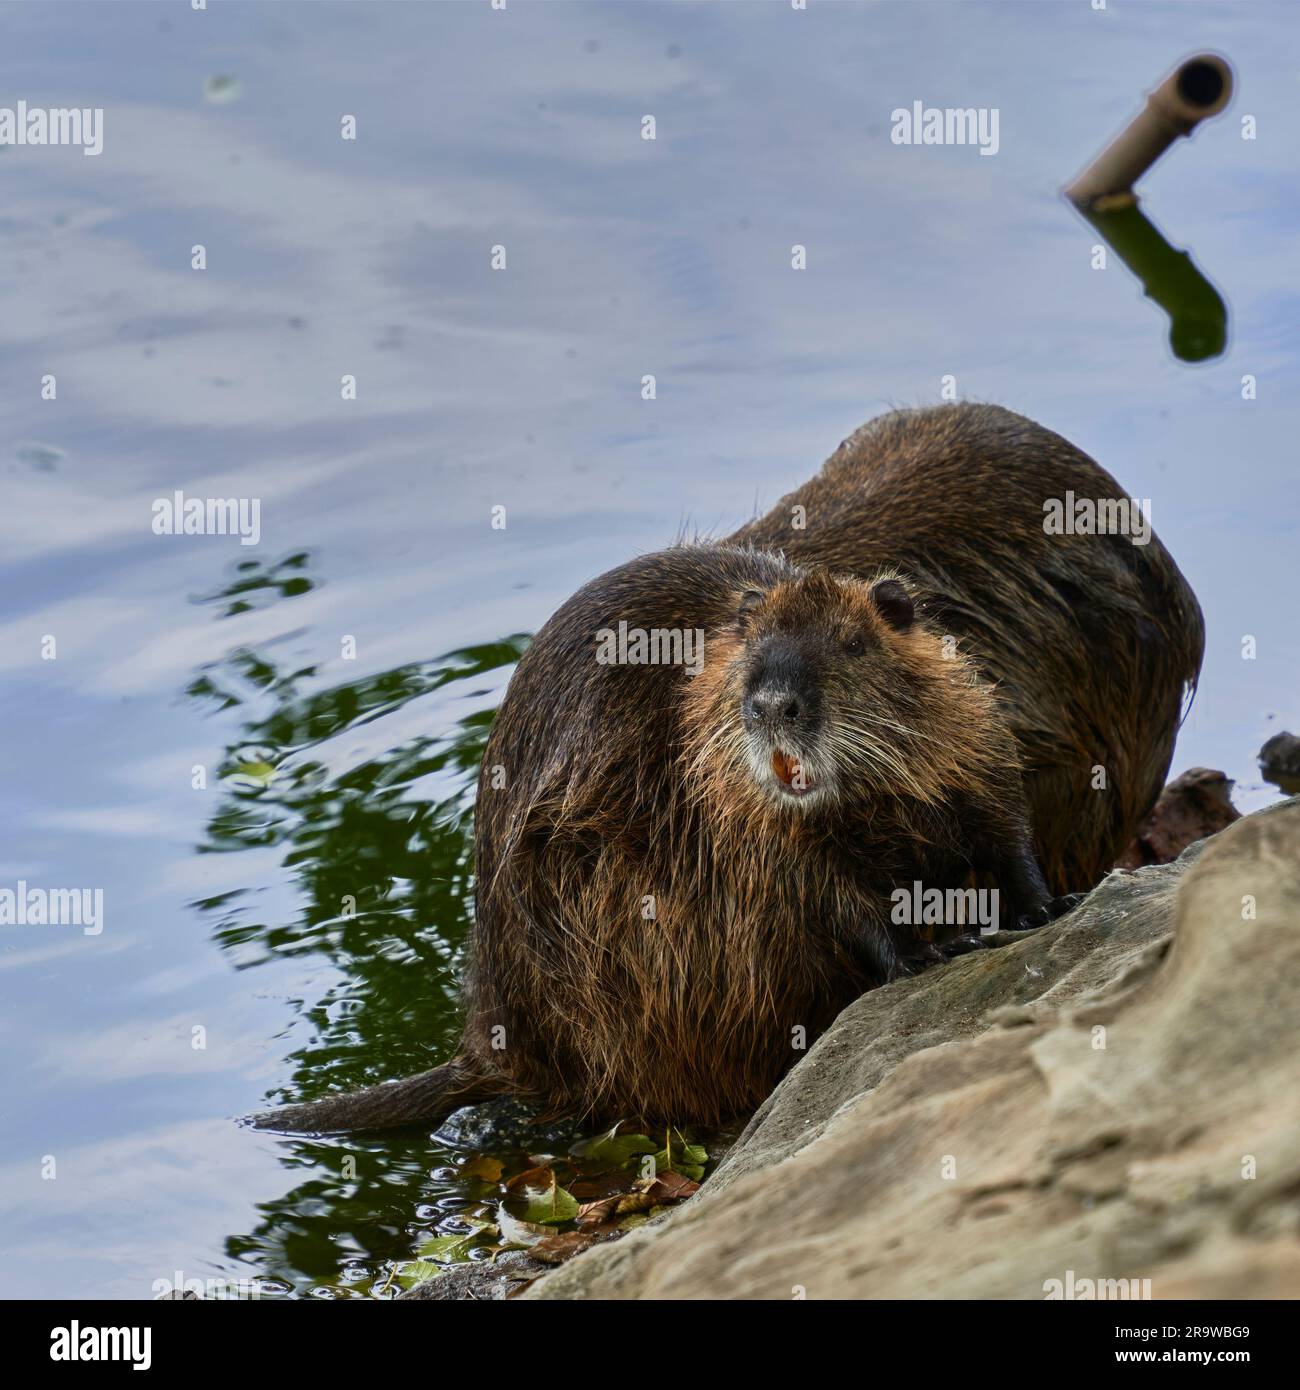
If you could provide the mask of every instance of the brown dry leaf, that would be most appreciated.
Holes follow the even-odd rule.
[[[461,1169],[461,1175],[470,1178],[476,1178],[495,1183],[500,1180],[503,1170],[502,1160],[484,1155],[476,1155],[467,1161]]]
[[[676,1172],[664,1172],[651,1179],[638,1181],[634,1186],[657,1202],[672,1202],[684,1200],[699,1190],[699,1183]]]
[[[627,1192],[632,1189],[633,1175],[629,1172],[612,1172],[597,1176],[578,1178],[568,1184],[568,1191],[581,1203],[590,1203],[606,1197]]]
[[[600,1225],[613,1218],[617,1204],[623,1194],[615,1194],[608,1197],[581,1205],[576,1220],[579,1226],[585,1228]]]
[[[506,1184],[507,1191],[513,1193],[522,1192],[526,1190],[549,1189],[557,1185],[556,1174],[550,1164],[530,1168],[512,1177]]]
[[[616,1194],[596,1202],[589,1203],[579,1209],[577,1220],[579,1226],[587,1230],[604,1224],[619,1216],[648,1210],[662,1199],[647,1193],[632,1192],[624,1194]]]
[[[608,1238],[606,1233],[579,1230],[552,1235],[531,1248],[529,1252],[531,1257],[548,1264],[559,1264],[564,1262],[602,1240]]]
[[[649,1194],[633,1192],[618,1198],[615,1210],[619,1215],[635,1212],[644,1211],[655,1205],[657,1199]]]

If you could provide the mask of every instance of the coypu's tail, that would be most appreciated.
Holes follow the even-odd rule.
[[[436,1124],[456,1109],[501,1094],[501,1086],[457,1058],[449,1062],[401,1081],[375,1085],[359,1091],[259,1113],[249,1118],[252,1125],[260,1129],[298,1133],[351,1132],[392,1128],[416,1124]]]

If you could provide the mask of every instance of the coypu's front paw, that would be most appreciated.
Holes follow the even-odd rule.
[[[1039,905],[1019,917],[1016,921],[1014,929],[1018,931],[1032,930],[1042,927],[1072,911],[1087,895],[1083,893],[1070,893],[1052,899]]]
[[[992,948],[992,942],[989,937],[979,934],[966,934],[951,939],[938,945],[937,949],[942,960],[952,959],[977,950]]]
[[[992,947],[991,938],[976,934],[970,934],[957,937],[942,943],[915,941],[902,957],[905,973],[916,973],[930,966],[941,964],[971,952]]]

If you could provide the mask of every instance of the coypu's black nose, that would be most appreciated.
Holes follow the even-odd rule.
[[[785,723],[797,723],[806,716],[806,705],[798,694],[787,690],[764,687],[754,692],[749,698],[749,706],[755,719],[761,720],[775,726]]]
[[[795,648],[787,643],[770,641],[761,648],[747,684],[741,710],[747,722],[762,724],[773,730],[810,730],[819,712],[816,687],[806,663]]]

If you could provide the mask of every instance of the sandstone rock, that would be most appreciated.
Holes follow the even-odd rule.
[[[1244,818],[1166,866],[1112,872],[1074,913],[1049,927],[865,995],[849,1007],[768,1100],[700,1194],[664,1219],[586,1253],[528,1286],[524,1298],[1044,1298],[1060,1281],[1149,1279],[1152,1297],[1300,1297],[1300,1051],[1300,799]]]

